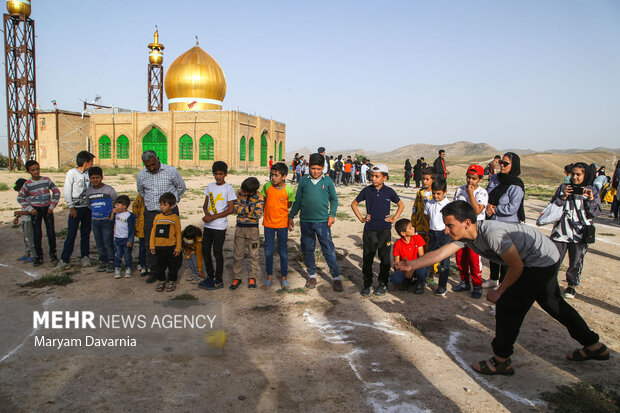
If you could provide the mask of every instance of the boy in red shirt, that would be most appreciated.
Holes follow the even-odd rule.
[[[395,229],[401,238],[394,243],[393,253],[395,262],[402,261],[412,261],[424,255],[424,247],[426,243],[422,237],[418,235],[410,220],[406,219],[399,219],[395,225]],[[415,285],[414,294],[423,294],[429,273],[429,269],[425,267],[417,270],[412,270],[405,272],[397,270],[390,276],[390,280],[396,287],[406,282],[410,283],[415,280]]]

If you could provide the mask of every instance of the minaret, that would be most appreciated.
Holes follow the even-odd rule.
[[[31,12],[31,1],[26,0],[22,1],[6,1],[8,14],[4,14],[5,63],[6,83],[7,113],[8,144],[9,150],[9,168],[13,169],[21,167],[28,160],[37,158],[36,149],[36,95],[35,32],[34,21],[29,17]]]
[[[157,26],[154,35],[154,42],[148,45],[149,51],[148,80],[148,111],[163,111],[163,54],[164,46],[159,43],[159,36]]]

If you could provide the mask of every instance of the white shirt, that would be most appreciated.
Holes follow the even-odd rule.
[[[115,219],[114,238],[127,238],[129,231],[127,219],[130,217],[131,213],[127,211],[123,212],[117,213],[115,215]],[[129,241],[132,242],[133,240]]]
[[[443,221],[443,217],[441,211],[446,205],[450,203],[447,197],[441,201],[437,202],[433,199],[429,200],[426,204],[424,209],[424,213],[429,216],[430,230],[439,231],[445,230],[445,225]]]
[[[479,186],[473,193],[475,201],[480,205],[482,205],[486,208],[488,204],[488,192],[483,188]],[[469,196],[467,192],[467,184],[459,187],[456,191],[453,199],[454,201],[461,200],[465,201],[469,204]],[[483,221],[485,218],[485,210],[484,208],[477,217],[477,221]]]
[[[228,202],[233,201],[237,199],[234,189],[230,184],[217,185],[216,183],[211,183],[206,187],[204,193],[209,197],[208,211],[211,216],[224,211],[228,208]],[[218,218],[208,223],[204,223],[204,227],[217,230],[226,230],[228,221],[226,216],[222,218]]]

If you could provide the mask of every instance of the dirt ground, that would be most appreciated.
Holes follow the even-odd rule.
[[[204,291],[187,282],[184,274],[175,293],[158,293],[139,276],[115,281],[112,275],[78,267],[78,242],[73,256],[74,282],[69,285],[31,289],[17,285],[52,271],[50,262],[38,268],[15,261],[23,254],[21,229],[11,224],[16,193],[11,190],[0,192],[0,298],[40,303],[50,298],[57,300],[119,300],[145,302],[172,297],[186,291],[203,300],[222,300],[224,328],[229,338],[222,355],[208,356],[200,348],[181,354],[116,355],[94,351],[85,355],[41,355],[26,353],[19,346],[33,331],[28,322],[11,331],[6,324],[2,332],[14,343],[0,354],[0,411],[189,411],[200,411],[447,412],[547,411],[541,392],[555,391],[557,386],[579,382],[598,383],[609,389],[620,383],[620,329],[615,323],[620,312],[617,274],[620,226],[607,217],[608,208],[597,221],[597,242],[589,248],[577,297],[570,302],[612,350],[612,361],[576,363],[567,361],[564,354],[579,346],[562,326],[535,305],[525,319],[512,361],[517,373],[512,377],[486,377],[473,373],[468,363],[488,358],[495,324],[489,302],[449,291],[445,297],[436,297],[429,286],[423,296],[397,291],[382,297],[361,298],[362,224],[354,220],[349,204],[361,186],[338,188],[340,202],[338,218],[332,229],[344,283],[344,293],[333,292],[326,263],[319,263],[319,286],[314,290],[300,290],[296,293],[278,294],[276,284],[268,291],[247,289],[245,283],[237,290]],[[186,178],[188,191],[180,204],[182,225],[201,223],[202,190],[213,178],[209,175]],[[298,258],[299,228],[289,234],[289,278],[293,288],[304,288],[306,272]],[[225,248],[225,283],[230,284],[234,217],[230,216]],[[104,181],[120,191],[135,191],[135,179],[128,175],[108,177]],[[532,224],[546,203],[535,199],[526,201],[527,222]],[[416,189],[393,185],[405,203],[405,216],[409,215]],[[62,203],[55,214],[57,231],[66,228],[67,212]],[[0,181],[12,185],[18,174],[0,173]],[[231,174],[226,181],[238,186],[245,177]],[[62,173],[45,174],[58,182],[65,181]],[[451,274],[450,285],[458,284],[458,274]],[[58,255],[62,248],[63,236],[58,242]],[[488,266],[485,262],[484,278],[488,278]],[[96,250],[91,237],[92,258]],[[276,275],[280,262],[275,256]],[[540,228],[547,235],[550,227]],[[559,273],[560,286],[565,274]],[[261,269],[265,265],[261,250]]]

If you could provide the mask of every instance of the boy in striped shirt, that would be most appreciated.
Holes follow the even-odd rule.
[[[57,206],[60,198],[60,190],[50,178],[41,176],[39,163],[33,160],[28,160],[25,165],[26,169],[32,177],[24,183],[18,195],[18,201],[22,207],[32,215],[32,221],[36,256],[33,263],[34,266],[40,266],[43,262],[42,239],[42,222],[45,222],[49,248],[49,258],[55,265],[58,261],[56,254],[56,237],[55,233],[53,209]]]

